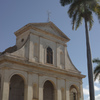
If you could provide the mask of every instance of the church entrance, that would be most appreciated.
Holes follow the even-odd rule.
[[[50,81],[46,81],[44,84],[43,91],[43,100],[54,100],[54,86],[53,85]]]
[[[23,78],[18,75],[14,75],[14,77],[13,75],[10,81],[10,85],[9,94],[9,100],[24,100],[24,82]]]

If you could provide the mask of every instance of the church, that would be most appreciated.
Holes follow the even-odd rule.
[[[0,53],[0,100],[84,100],[83,95],[82,79],[85,78],[85,75],[82,75],[80,71],[74,66],[68,54],[67,47],[67,43],[70,39],[52,22],[49,22],[45,23],[30,23],[21,28],[14,33],[16,37],[16,44],[12,47],[7,48],[6,50]]]

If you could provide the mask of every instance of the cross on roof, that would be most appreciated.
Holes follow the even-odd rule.
[[[50,16],[51,12],[49,11],[47,11],[48,15],[48,23],[50,20]]]

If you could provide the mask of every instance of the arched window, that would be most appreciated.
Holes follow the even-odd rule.
[[[47,49],[47,63],[53,64],[53,52],[51,48],[49,46]]]
[[[9,94],[9,100],[24,100],[24,82],[23,78],[18,75],[14,75],[14,77],[13,75],[10,81],[10,85]]]
[[[77,95],[77,89],[73,86],[71,86],[70,91],[70,100],[78,100],[78,95],[77,97],[78,93]]]
[[[47,81],[44,83],[43,90],[43,100],[54,100],[55,93],[54,92],[54,88],[53,84],[49,81]]]

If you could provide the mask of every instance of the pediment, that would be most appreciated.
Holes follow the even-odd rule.
[[[36,28],[38,31],[38,29],[47,33],[60,37],[66,39],[66,41],[67,41],[71,40],[59,29],[56,25],[51,22],[47,22],[49,23],[30,23],[26,25],[17,31],[15,33],[16,36],[20,35],[20,33],[21,35],[23,31],[21,30],[27,30]]]

